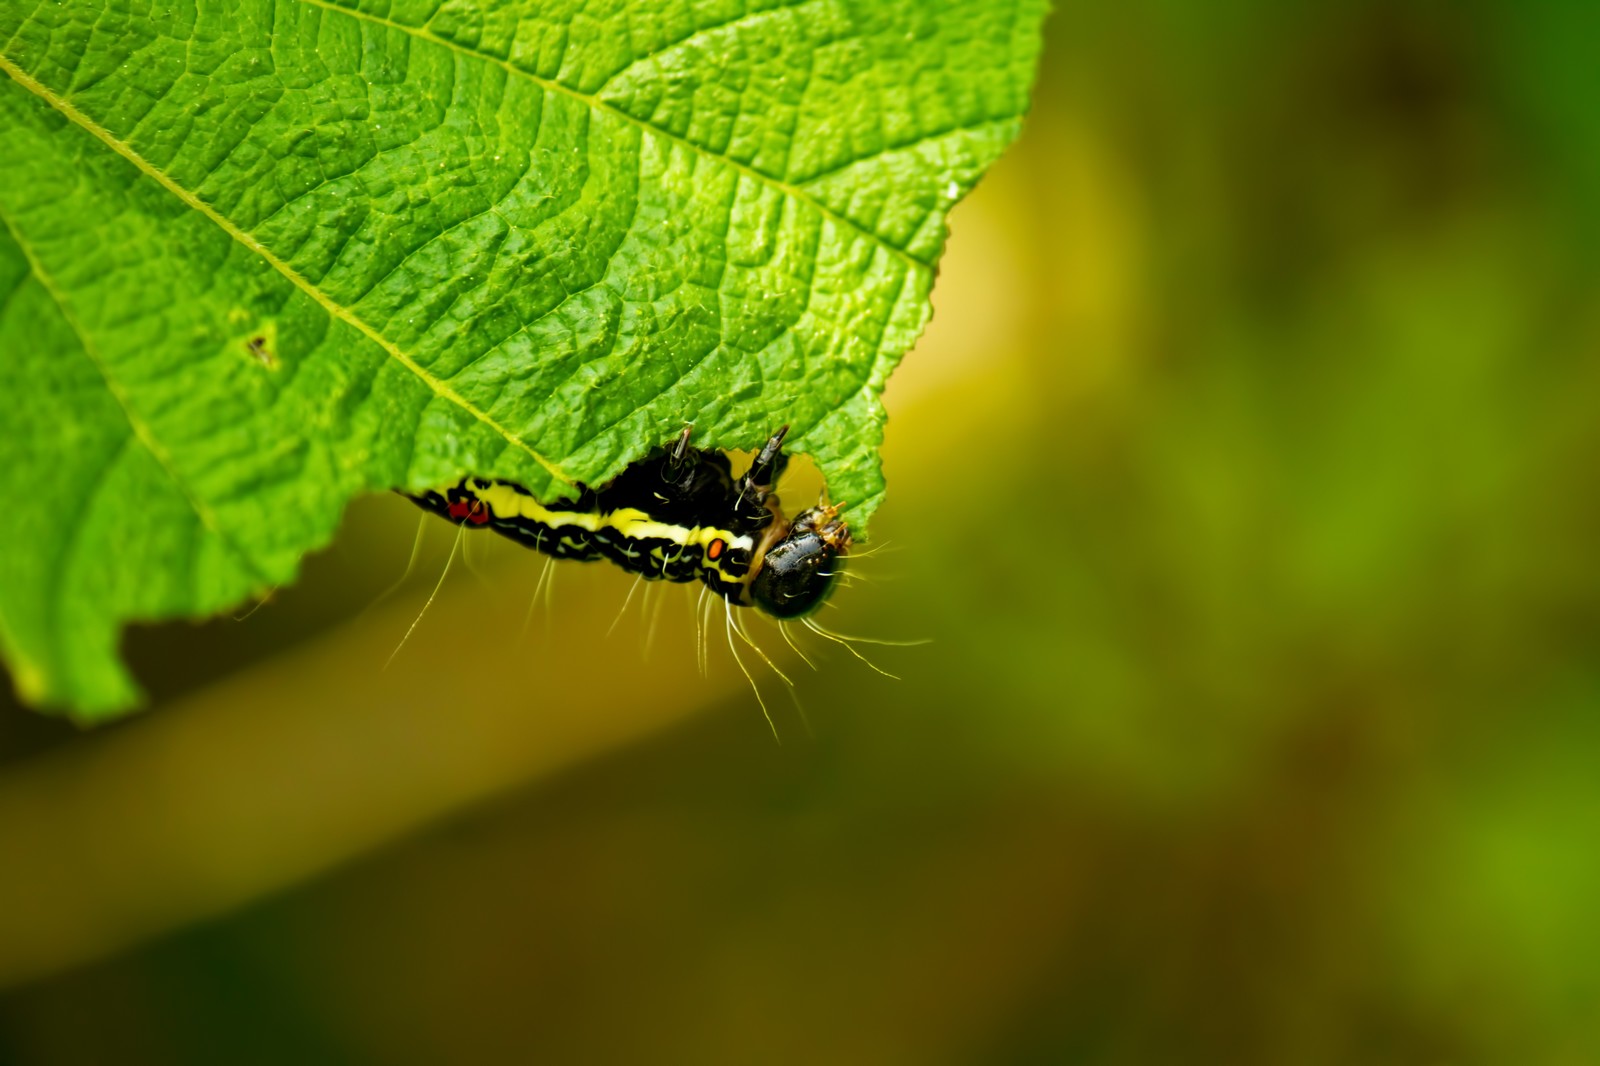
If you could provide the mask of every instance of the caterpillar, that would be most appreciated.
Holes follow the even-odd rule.
[[[690,446],[690,426],[669,446],[657,448],[599,489],[580,486],[574,497],[545,504],[514,482],[468,476],[453,485],[408,495],[417,505],[458,525],[489,529],[556,559],[606,559],[646,579],[685,583],[699,580],[731,605],[752,606],[778,619],[802,618],[818,609],[831,592],[852,538],[837,506],[819,505],[786,519],[773,488],[788,462],[781,446],[789,427],[784,426],[771,436],[742,476],[735,480],[726,454]]]

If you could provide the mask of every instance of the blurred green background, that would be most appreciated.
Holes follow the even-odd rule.
[[[369,608],[405,567],[416,525],[403,500],[364,500],[302,582],[243,620],[136,630],[125,643],[157,706],[90,736],[8,705],[0,709],[0,1063],[1600,1063],[1600,200],[1600,8],[1593,4],[1138,0],[1123,5],[1063,3],[1052,18],[1036,108],[1021,142],[956,216],[933,327],[892,383],[887,502],[870,555],[824,620],[847,633],[935,642],[868,652],[897,682],[812,639],[817,673],[786,655],[812,734],[770,673],[762,677],[780,745],[720,643],[702,680],[683,594],[623,608],[630,579],[600,566],[558,569],[552,611],[523,622],[540,563],[508,546],[475,544],[390,670],[382,667],[442,568],[450,533],[437,523],[408,584]]]

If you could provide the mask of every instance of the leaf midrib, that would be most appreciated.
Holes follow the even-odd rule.
[[[98,123],[17,66],[6,56],[0,53],[0,71],[117,154],[186,205],[208,219],[231,238],[272,267],[333,317],[357,330],[425,383],[435,394],[473,416],[542,466],[551,476],[568,485],[576,483],[560,467],[527,444],[519,436],[428,371],[412,357],[345,306],[336,301],[244,230],[176,181]]]

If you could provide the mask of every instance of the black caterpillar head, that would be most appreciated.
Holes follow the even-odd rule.
[[[850,534],[844,522],[837,518],[838,507],[816,507],[801,513],[791,525],[787,534],[768,549],[751,584],[751,596],[757,606],[770,615],[782,619],[801,617],[819,608],[831,590],[851,542]]]

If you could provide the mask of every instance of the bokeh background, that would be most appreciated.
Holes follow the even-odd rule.
[[[760,675],[779,744],[713,628],[704,679],[683,594],[628,602],[630,578],[602,567],[559,568],[549,609],[528,606],[540,563],[509,546],[474,544],[392,666],[383,667],[443,568],[451,533],[436,523],[399,591],[417,525],[403,500],[366,499],[300,583],[245,618],[131,631],[126,649],[155,698],[149,713],[88,735],[9,705],[0,708],[0,1062],[34,1064],[576,1062],[793,1063],[1600,1063],[1600,646],[1600,7],[1579,2],[1063,0],[1052,19],[1035,112],[1019,145],[956,215],[933,327],[892,383],[887,501],[868,557],[824,621],[849,633],[933,644],[863,649],[898,682],[811,638],[811,672],[766,628],[756,634],[797,682],[810,731],[772,673]]]

